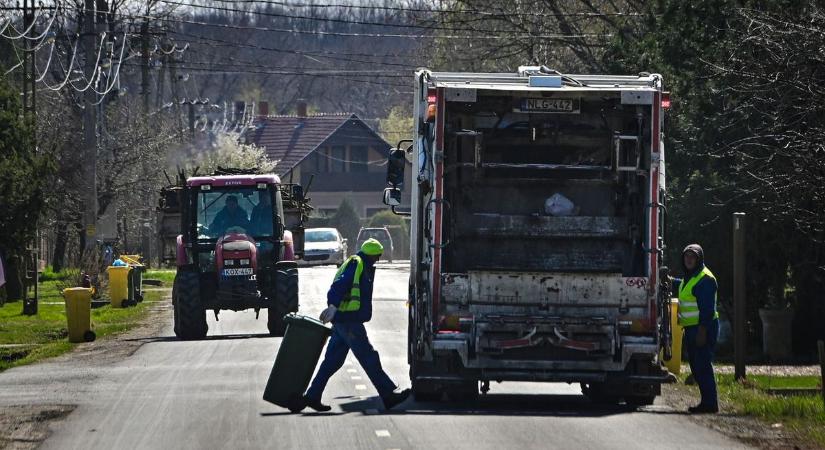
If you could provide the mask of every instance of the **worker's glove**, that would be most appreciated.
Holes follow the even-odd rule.
[[[337,307],[331,305],[326,308],[326,309],[322,311],[319,318],[321,322],[326,323],[330,322],[334,317],[337,311]]]

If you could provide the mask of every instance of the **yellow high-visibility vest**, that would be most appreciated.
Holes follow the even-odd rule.
[[[343,299],[337,309],[343,312],[351,312],[358,311],[361,305],[360,298],[361,298],[360,281],[364,268],[364,263],[361,257],[357,255],[352,255],[343,263],[336,273],[335,280],[340,279],[349,264],[354,260],[357,264],[351,289],[348,296]]]
[[[716,280],[712,272],[706,267],[701,271],[688,280],[683,280],[680,284],[678,295],[679,302],[678,309],[678,324],[684,327],[689,326],[694,326],[699,324],[699,317],[700,313],[697,300],[692,291],[698,282],[707,277]],[[717,305],[717,299],[715,293],[714,302],[714,319],[719,317]]]

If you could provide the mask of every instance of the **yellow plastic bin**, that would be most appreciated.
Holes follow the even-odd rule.
[[[670,316],[671,324],[672,340],[671,358],[668,360],[664,360],[666,368],[672,373],[676,375],[680,374],[681,369],[682,353],[683,327],[678,324],[677,309],[678,311],[678,299],[672,297],[671,302],[671,318]]]
[[[110,303],[112,307],[124,307],[124,301],[126,301],[128,306],[129,294],[129,283],[130,271],[133,269],[129,266],[109,266],[107,270],[109,277],[109,285]]]
[[[69,342],[77,343],[82,342],[90,342],[95,340],[96,336],[91,326],[91,306],[92,288],[73,287],[62,290],[65,301]]]

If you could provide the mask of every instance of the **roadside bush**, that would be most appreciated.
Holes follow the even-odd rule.
[[[354,244],[356,238],[361,226],[361,221],[357,212],[349,199],[344,198],[340,204],[336,212],[329,221],[329,226],[337,228],[343,237],[347,239],[350,243]]]
[[[387,226],[393,241],[394,251],[394,258],[399,259],[409,257],[409,227],[407,222],[403,217],[396,214],[389,210],[385,210],[377,213],[368,219],[368,227],[380,227]]]

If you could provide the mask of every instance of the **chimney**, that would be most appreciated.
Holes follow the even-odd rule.
[[[307,117],[307,108],[308,108],[306,100],[302,99],[298,99],[297,101],[296,110],[296,114],[298,117],[305,118]]]
[[[268,102],[264,101],[260,101],[258,104],[258,117],[261,118],[265,118],[268,116],[269,112]]]

